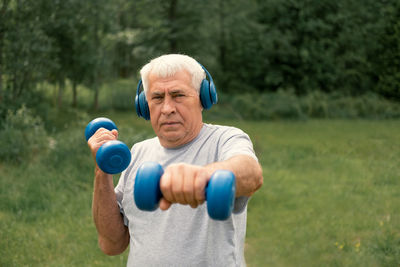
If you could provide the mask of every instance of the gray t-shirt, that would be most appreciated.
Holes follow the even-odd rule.
[[[135,144],[131,150],[132,160],[128,168],[122,173],[118,184],[115,190],[125,223],[129,227],[130,239],[130,250],[127,266],[245,266],[244,253],[244,244],[246,229],[247,203],[248,197],[240,197],[235,199],[234,213],[227,221],[215,221],[208,216],[206,203],[194,209],[187,205],[174,204],[166,211],[157,210],[153,212],[140,211],[136,206],[133,197],[134,182],[137,170],[143,162],[152,161],[160,163],[164,169],[172,163],[184,163],[202,166],[219,161],[223,161],[240,154],[245,154],[257,159],[254,153],[252,144],[247,134],[239,129],[232,127],[204,124],[198,136],[189,143],[175,149],[168,149],[161,146],[157,137]]]

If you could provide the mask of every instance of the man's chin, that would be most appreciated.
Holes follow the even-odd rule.
[[[165,141],[166,140],[168,142],[172,143],[179,142],[180,138],[181,139],[179,135],[175,134],[172,134],[171,133],[163,135]]]
[[[182,145],[182,141],[181,138],[172,137],[168,136],[169,137],[162,136],[164,137],[159,138],[161,145],[167,148],[173,148],[178,147]]]

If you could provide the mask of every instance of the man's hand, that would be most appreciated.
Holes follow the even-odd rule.
[[[114,129],[110,131],[104,128],[100,128],[89,138],[88,142],[88,145],[92,153],[93,158],[96,159],[96,154],[99,148],[105,143],[112,140],[116,140],[118,137],[118,131]]]
[[[190,207],[195,208],[205,202],[205,188],[212,174],[208,168],[204,167],[181,163],[179,164],[172,164],[167,167],[160,181],[160,186],[163,197],[160,202],[160,210],[166,210],[174,203],[178,203],[192,206]]]

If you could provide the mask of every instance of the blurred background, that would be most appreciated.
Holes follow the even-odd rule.
[[[104,256],[97,247],[96,233],[91,217],[91,200],[93,176],[93,162],[83,136],[84,128],[91,119],[100,116],[109,117],[118,124],[121,139],[130,145],[154,135],[149,124],[137,118],[133,107],[140,68],[154,57],[168,53],[182,53],[192,56],[209,70],[218,89],[219,103],[203,114],[207,122],[234,125],[249,133],[264,171],[264,187],[250,200],[246,250],[248,266],[400,266],[400,219],[398,213],[400,190],[400,2],[396,0],[310,0],[306,1],[254,0],[179,1],[141,0],[134,1],[76,0],[0,0],[0,266],[125,266],[127,253],[113,258]]]

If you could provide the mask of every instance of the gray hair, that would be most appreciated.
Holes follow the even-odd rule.
[[[156,58],[152,60],[144,66],[142,68],[140,71],[143,87],[145,95],[149,87],[148,78],[150,74],[163,78],[168,77],[175,75],[179,71],[184,70],[188,71],[192,78],[192,85],[195,90],[200,94],[200,88],[202,80],[206,78],[205,72],[200,64],[193,58],[186,55],[178,54],[168,54]]]

